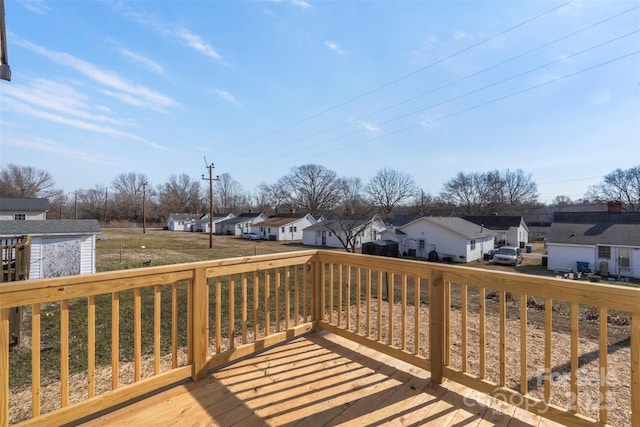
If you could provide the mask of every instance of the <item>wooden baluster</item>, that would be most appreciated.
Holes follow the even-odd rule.
[[[221,284],[221,279],[218,275],[215,280],[215,353],[218,354],[221,352],[221,342],[222,338],[221,335],[222,323],[221,319],[222,315],[222,307]]]
[[[298,326],[300,322],[300,315],[301,313],[299,301],[299,290],[300,286],[299,277],[299,272],[300,268],[304,268],[304,266],[296,265],[294,268],[294,274],[293,278],[294,286],[294,309],[293,311],[295,315],[294,322],[294,326]]]
[[[479,376],[482,380],[486,378],[486,359],[485,355],[486,347],[486,334],[485,336],[486,328],[486,301],[485,297],[486,291],[484,287],[479,288],[479,332],[478,330],[479,338]]]
[[[387,279],[388,319],[389,317],[388,334],[388,345],[393,345],[394,323],[394,285],[395,277],[394,273],[385,272],[385,276]]]
[[[197,381],[206,378],[207,358],[209,354],[209,286],[205,268],[199,268],[194,270],[194,277],[190,287],[188,303],[190,316],[190,323],[188,336],[190,336],[189,345],[192,370],[192,380]]]
[[[403,351],[406,351],[407,343],[407,275],[403,273],[402,278],[401,300],[402,308],[401,333],[401,347]]]
[[[254,325],[253,332],[254,330],[253,337],[253,342],[258,341],[259,331],[259,276],[258,271],[254,271],[253,274],[253,317]]]
[[[334,299],[333,289],[334,287],[333,283],[334,281],[334,264],[330,263],[329,266],[329,316],[328,320],[329,324],[333,324]]]
[[[362,280],[361,273],[362,275],[361,267],[356,267],[356,298],[355,302],[356,306],[355,308],[356,312],[356,324],[355,333],[357,334],[361,333],[362,328],[361,325],[361,296]]]
[[[247,292],[247,279],[246,272],[243,272],[242,275],[242,318],[242,344],[247,344],[247,322],[248,316],[247,309],[248,311],[247,302],[248,295]]]
[[[154,375],[160,374],[161,348],[161,290],[159,285],[155,285],[154,288]]]
[[[40,304],[32,304],[32,337],[31,348],[32,358],[31,362],[32,390],[32,417],[34,418],[40,415],[41,373],[41,321]]]
[[[65,299],[61,301],[60,326],[60,369],[61,391],[61,407],[66,407],[69,403],[69,305],[68,300]],[[117,375],[115,375],[116,379],[116,387],[117,385]],[[114,336],[118,337],[117,331]]]
[[[275,328],[276,332],[280,332],[281,328],[281,313],[280,309],[281,295],[281,269],[277,267],[275,274],[274,296],[275,302]]]
[[[505,387],[506,383],[506,292],[500,289],[499,294],[499,365],[500,363],[499,372],[499,387]]]
[[[574,413],[578,413],[578,379],[579,357],[579,349],[578,345],[579,341],[579,320],[578,322],[579,307],[577,303],[571,303],[571,318],[570,322],[571,340],[571,386],[570,408]]]
[[[175,281],[172,285],[171,295],[172,307],[171,336],[171,362],[172,370],[178,367],[177,353],[178,343],[178,285]]]
[[[271,331],[270,322],[270,270],[265,270],[264,274],[265,282],[265,294],[264,298],[265,314],[265,338],[271,334],[270,329]]]
[[[288,330],[290,326],[291,309],[290,294],[290,279],[291,281],[290,267],[285,267],[285,330]]]
[[[419,356],[421,345],[420,347],[420,342],[421,320],[420,312],[421,302],[420,298],[421,296],[421,278],[417,276],[414,279],[415,296],[414,321],[414,354]]]
[[[527,320],[528,316],[527,307],[527,301],[528,297],[525,293],[520,296],[520,362],[521,366],[520,379],[520,391],[522,395],[528,394],[527,356]]]
[[[608,313],[606,307],[599,307],[599,365],[600,369],[599,382],[599,420],[604,424],[608,424],[608,395],[607,377],[608,369]]]
[[[338,282],[337,287],[338,293],[337,298],[338,298],[336,314],[337,318],[336,321],[336,325],[339,327],[342,323],[342,306],[343,284],[343,265],[339,263],[337,267],[338,271]]]
[[[437,384],[441,384],[443,379],[443,370],[445,362],[445,350],[444,346],[445,342],[446,326],[446,300],[445,283],[443,279],[443,272],[439,270],[432,270],[431,274],[430,287],[429,313],[430,317],[429,325],[431,373],[431,381]]]
[[[88,344],[87,348],[88,358],[87,363],[88,397],[90,398],[95,396],[95,365],[96,343],[95,345],[96,337],[96,317],[95,296],[88,296],[88,317],[87,321],[88,329]]]
[[[467,293],[467,285],[462,283],[461,288],[461,354],[461,372],[467,372],[468,368],[467,341],[467,302],[468,298]]]
[[[120,299],[120,295],[117,291],[111,294],[111,390],[117,390],[120,376]]]
[[[552,299],[548,297],[545,300],[545,359],[544,368],[545,372],[544,391],[544,400],[548,403],[550,402],[551,394],[552,364],[552,316],[553,312],[552,305]]]
[[[141,380],[141,291],[139,287],[134,290],[134,381],[137,382]]]
[[[366,273],[366,302],[365,300],[366,306],[366,336],[369,337],[371,336],[371,290],[372,274],[371,270],[367,268]]]
[[[631,408],[632,412],[631,421],[631,425],[636,426],[640,426],[640,312],[633,312],[631,316],[630,345],[631,349]]]
[[[228,321],[229,329],[228,333],[229,333],[228,341],[229,345],[229,349],[235,348],[235,290],[235,275],[231,274],[229,277],[228,299],[229,309],[229,317]]]

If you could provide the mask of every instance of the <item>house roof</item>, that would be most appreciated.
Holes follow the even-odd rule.
[[[293,214],[273,216],[264,221],[257,223],[253,224],[253,226],[261,226],[274,227],[285,226],[305,217],[307,214],[302,213],[298,214]]]
[[[481,227],[471,222],[458,217],[421,217],[407,224],[401,228],[407,227],[411,224],[421,221],[431,222],[432,223],[438,225],[443,228],[447,229],[468,239],[474,239],[494,236],[494,233],[486,227]]]
[[[248,212],[246,213],[242,213],[237,216],[219,222],[216,224],[222,225],[226,225],[235,224],[258,217],[265,214],[260,212],[256,213],[252,212]]]
[[[482,225],[487,228],[491,230],[507,230],[512,227],[519,227],[522,222],[522,216],[506,216],[488,215],[486,216],[463,216],[462,219],[473,223],[478,225]]]
[[[591,245],[624,245],[640,247],[640,212],[624,212],[620,213],[598,212],[555,212],[553,222],[549,231],[548,243]]]
[[[396,216],[389,218],[384,222],[388,225],[390,225],[396,227],[400,227],[413,221],[420,217],[419,216],[413,215],[396,215]]]
[[[335,218],[327,219],[315,223],[304,229],[304,231],[310,230],[314,230],[331,229],[335,225],[339,225],[341,224],[346,226],[346,228],[351,228],[359,226],[364,225],[370,222],[373,222],[378,219],[377,215],[372,217],[363,217],[343,218],[339,219]]]
[[[0,211],[36,211],[41,212],[49,210],[49,203],[48,199],[44,198],[10,198],[0,197]]]
[[[0,220],[0,236],[12,236],[29,235],[33,236],[54,235],[75,235],[98,234],[102,231],[99,222],[94,219],[88,219],[86,220],[30,220],[26,221],[4,220]]]
[[[200,215],[199,214],[185,213],[171,213],[168,220],[194,220],[200,217]]]

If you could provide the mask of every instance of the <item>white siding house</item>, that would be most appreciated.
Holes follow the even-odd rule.
[[[165,225],[167,230],[174,231],[194,231],[194,226],[197,220],[200,216],[199,214],[183,213],[171,213],[168,218]]]
[[[398,228],[404,235],[395,232],[395,237],[387,234],[386,238],[396,240],[399,244],[399,251],[402,256],[443,260],[448,260],[458,262],[468,262],[483,258],[484,253],[494,249],[494,233],[488,229],[456,217],[421,217]]]
[[[70,275],[95,273],[95,259],[96,235],[101,232],[100,226],[97,220],[63,220],[47,221],[42,220],[38,221],[0,221],[0,238],[8,238],[25,235],[31,237],[30,279],[35,279],[66,276]]]
[[[208,213],[203,215],[195,222],[193,231],[200,232],[209,233],[209,228],[210,222],[209,215]],[[220,222],[235,217],[234,213],[215,213],[213,217],[213,222],[212,220],[214,232],[215,234],[215,225]]]
[[[489,229],[495,233],[496,244],[519,247],[523,248],[529,240],[529,230],[527,225],[521,216],[504,216],[493,215],[489,216],[465,216],[461,218]]]
[[[49,201],[45,198],[8,198],[0,197],[0,220],[46,220],[46,214],[49,208]]]
[[[251,226],[255,223],[264,221],[268,219],[267,215],[263,213],[258,213],[248,212],[246,213],[242,213],[238,216],[221,221],[215,224],[215,234],[228,235],[240,235],[243,233],[251,231]]]
[[[640,278],[640,212],[622,212],[618,203],[610,203],[608,212],[555,212],[547,241],[548,257],[548,270],[569,272],[571,270],[578,272],[583,268],[587,268],[592,272],[605,276]]]
[[[343,231],[339,220],[333,219],[327,219],[317,222],[303,230],[303,244],[311,246],[322,246],[338,248],[344,248],[343,242],[347,239],[347,233],[352,231],[355,242],[355,248],[360,248],[363,243],[373,241],[379,239],[381,234],[386,228],[382,220],[376,216],[372,218],[366,219],[354,219],[352,224],[344,227],[349,231]]]
[[[251,225],[251,231],[260,235],[263,239],[284,241],[303,240],[303,230],[316,223],[315,218],[309,214],[297,214],[293,213],[288,215],[270,217],[266,220]]]

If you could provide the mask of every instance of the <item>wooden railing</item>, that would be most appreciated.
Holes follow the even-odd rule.
[[[315,250],[148,268],[1,285],[0,290],[0,427],[12,424],[62,424],[86,417],[130,399],[188,379],[203,379],[207,370],[311,330],[327,330],[431,371],[432,381],[439,383],[448,378],[550,419],[569,425],[602,425],[608,423],[640,426],[640,289],[521,275],[432,263]],[[14,306],[24,306],[31,333],[31,346],[8,350],[8,311]]]

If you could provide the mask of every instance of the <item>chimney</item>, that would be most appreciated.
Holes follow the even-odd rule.
[[[347,207],[345,210],[346,215],[353,215],[355,213],[355,209],[352,207]]]
[[[251,213],[249,214],[253,213],[253,210],[252,209],[248,209],[248,213]]]
[[[296,213],[296,209],[292,207],[291,209],[290,207],[290,215],[294,215]]]
[[[622,213],[622,202],[620,201],[611,201],[607,203],[608,213]]]

